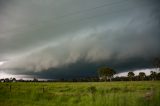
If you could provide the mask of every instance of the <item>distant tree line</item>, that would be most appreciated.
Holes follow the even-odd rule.
[[[139,75],[135,76],[134,72],[130,71],[126,77],[122,76],[120,77],[116,76],[118,77],[113,77],[116,73],[117,72],[113,69],[108,67],[102,67],[98,69],[98,73],[100,81],[113,81],[111,80],[116,81],[136,81],[151,80],[160,80],[160,58],[155,58],[153,62],[152,61],[153,67],[155,71],[150,71],[150,75],[147,76],[144,72],[139,72]]]
[[[136,77],[134,73],[135,72],[129,71],[127,76],[122,76],[118,77],[120,76],[113,77],[114,74],[115,76],[115,71],[113,69],[109,68],[106,67],[105,69],[104,67],[98,70],[99,74],[99,81],[137,81],[152,80],[160,80],[160,72],[158,73],[154,71],[150,71],[150,75],[147,76],[144,72],[139,72],[139,73]]]
[[[114,76],[116,72],[112,69],[110,68],[104,67],[99,69],[98,70],[99,76],[89,77],[76,78],[70,79],[62,79],[52,80],[40,81],[36,78],[33,78],[33,80],[25,80],[21,79],[17,80],[14,78],[10,78],[0,79],[1,82],[103,82],[107,81],[105,82],[109,81],[107,82],[114,81],[147,81],[160,80],[160,72],[158,73],[154,71],[150,71],[150,75],[147,75],[143,72],[139,72],[139,74],[137,75],[134,74],[134,72],[129,71],[127,76],[120,76],[112,77]]]
[[[126,76],[120,76],[120,77],[118,76],[114,77],[114,76],[116,73],[117,72],[113,69],[109,67],[106,67],[106,66],[98,68],[97,73],[98,71],[98,76],[86,77],[79,78],[65,79],[49,80],[43,81],[39,81],[38,78],[33,78],[33,80],[24,80],[22,79],[16,80],[16,78],[10,78],[0,79],[1,82],[93,82],[110,81],[142,81],[146,80],[144,81],[155,80],[160,80],[160,58],[155,58],[153,62],[153,67],[155,71],[150,71],[150,75],[147,76],[144,72],[139,72],[138,76],[137,74],[136,76],[134,72],[131,71],[127,73],[129,74]]]

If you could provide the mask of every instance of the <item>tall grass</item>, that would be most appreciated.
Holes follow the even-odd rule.
[[[32,83],[0,83],[0,106],[159,106],[160,102],[160,82],[158,81],[147,81],[142,82],[138,81],[140,82],[100,82],[96,83],[92,82],[84,83]]]

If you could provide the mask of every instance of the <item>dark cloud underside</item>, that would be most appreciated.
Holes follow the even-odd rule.
[[[66,77],[78,77],[92,75],[96,75],[97,68],[103,65],[106,65],[115,69],[119,72],[138,69],[151,68],[150,61],[155,57],[159,56],[160,52],[159,44],[160,46],[160,1],[158,0],[86,0],[12,0],[0,0],[0,61],[8,61],[0,67],[1,70],[9,73],[20,74],[28,74],[37,75],[40,77],[50,78],[55,77],[59,78]]]

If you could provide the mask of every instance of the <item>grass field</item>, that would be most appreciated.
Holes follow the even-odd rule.
[[[0,83],[0,106],[160,106],[160,82],[158,81],[146,81],[142,82],[141,81],[137,82],[97,82],[75,83],[62,83],[54,82],[50,83],[44,82],[46,83],[40,83],[26,82],[22,83],[18,82],[14,83]]]

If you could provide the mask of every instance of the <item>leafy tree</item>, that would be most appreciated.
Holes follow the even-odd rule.
[[[141,80],[145,80],[144,79],[146,76],[147,75],[143,72],[139,72],[139,77]]]
[[[38,80],[35,76],[33,79],[33,82],[38,82]]]
[[[160,73],[157,73],[157,79],[160,80]]]
[[[150,72],[150,76],[152,80],[156,80],[157,74],[156,72],[152,71]]]
[[[105,80],[106,81],[109,79],[111,81],[114,74],[116,74],[115,70],[111,69],[113,68],[106,67],[102,67],[98,69],[99,77]]]
[[[5,82],[9,82],[10,81],[9,78],[5,78]]]
[[[133,80],[133,77],[136,75],[132,72],[128,72],[128,78],[129,76],[130,80]]]
[[[153,62],[153,67],[158,71],[160,71],[160,57],[159,59],[158,57],[154,59]]]

